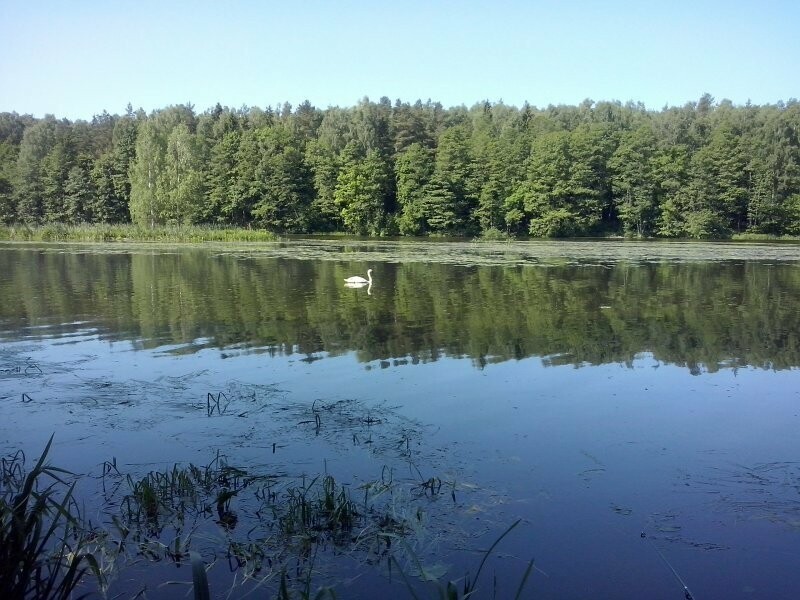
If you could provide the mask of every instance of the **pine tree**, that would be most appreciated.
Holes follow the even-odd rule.
[[[427,232],[426,211],[425,212],[426,189],[432,178],[433,170],[432,152],[415,142],[410,145],[396,159],[397,197],[400,213],[398,217],[399,232],[404,235],[420,235]]]

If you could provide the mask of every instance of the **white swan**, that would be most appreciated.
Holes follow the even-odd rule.
[[[372,269],[368,269],[367,272],[368,280],[360,276],[352,276],[345,279],[346,284],[372,284]]]

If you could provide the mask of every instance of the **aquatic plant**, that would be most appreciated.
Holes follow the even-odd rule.
[[[273,476],[255,475],[231,465],[219,453],[207,466],[179,465],[134,476],[122,473],[115,459],[102,463],[100,477],[108,505],[120,510],[106,530],[94,530],[84,525],[72,495],[75,485],[66,483],[67,471],[45,464],[52,438],[31,472],[25,475],[22,452],[0,462],[2,473],[0,556],[0,598],[70,598],[87,572],[95,574],[95,584],[87,583],[87,589],[107,592],[111,573],[122,568],[134,557],[191,564],[193,593],[198,600],[210,598],[207,570],[211,568],[194,548],[194,538],[200,530],[207,539],[212,521],[217,525],[233,571],[241,573],[240,585],[249,582],[257,588],[267,584],[280,598],[321,599],[337,597],[332,587],[312,587],[317,553],[330,545],[353,558],[362,552],[367,564],[390,564],[390,560],[412,546],[399,543],[424,526],[423,512],[405,504],[430,500],[442,485],[440,477],[422,478],[418,484],[395,482],[391,470],[385,468],[379,480],[358,487],[364,492],[363,504],[353,499],[349,488],[327,473],[295,484]],[[233,535],[239,519],[233,503],[250,487],[247,541]],[[256,530],[267,534],[261,538],[251,536]],[[465,591],[476,585],[466,580]]]
[[[314,487],[319,478],[314,479],[306,486],[289,487],[286,492],[284,500],[285,505],[279,520],[281,533],[286,536],[300,535],[312,538],[321,534],[327,534],[336,539],[346,535],[351,531],[357,520],[362,517],[345,488],[338,485],[332,476],[326,475],[322,480],[321,486]]]
[[[126,490],[119,505],[122,513],[121,521],[134,544],[127,544],[141,558],[157,561],[165,558],[176,563],[192,562],[194,587],[204,586],[197,562],[195,539],[199,536],[226,550],[228,570],[238,574],[232,585],[276,590],[278,598],[316,598],[335,597],[332,588],[321,587],[314,593],[311,581],[315,557],[321,551],[348,556],[353,564],[390,567],[389,557],[406,554],[406,548],[400,541],[413,537],[413,545],[420,549],[428,517],[419,504],[432,503],[443,481],[439,477],[401,482],[394,481],[391,469],[384,468],[380,480],[359,485],[364,498],[354,499],[350,488],[327,473],[297,481],[287,476],[258,475],[230,465],[219,454],[209,465],[201,467],[190,464],[147,473],[140,477],[123,476],[107,462],[104,470],[108,477],[120,478]],[[213,569],[217,556],[204,570]],[[239,521],[245,522],[245,530],[240,531]]]
[[[120,522],[135,543],[132,547],[138,556],[151,560],[169,559],[179,564],[192,556],[193,538],[198,530],[206,537],[221,535],[220,545],[227,550],[231,570],[240,573],[245,580],[258,580],[262,583],[278,574],[288,561],[308,555],[323,539],[344,547],[352,546],[351,535],[354,525],[366,523],[347,490],[328,474],[296,485],[286,482],[279,486],[276,477],[256,475],[230,465],[219,454],[208,466],[176,465],[162,471],[152,471],[138,478],[123,475],[106,465],[103,472],[106,477],[122,478],[126,490],[119,504],[121,515]],[[234,534],[239,518],[234,502],[247,487],[251,493],[241,500],[250,530],[245,541]],[[267,536],[250,538],[254,531],[261,531]],[[218,530],[210,528],[213,515]],[[113,498],[108,498],[109,504],[115,504]]]
[[[277,239],[276,235],[265,230],[228,227],[177,225],[168,225],[150,228],[129,224],[97,224],[69,225],[58,223],[36,226],[22,224],[10,226],[0,226],[0,240],[59,242],[173,242],[177,243],[218,242],[271,242]]]
[[[90,570],[101,579],[102,575],[96,559],[90,551],[93,534],[83,524],[73,494],[75,483],[67,483],[64,478],[71,473],[45,463],[53,440],[52,435],[35,466],[26,475],[24,467],[25,457],[21,451],[0,461],[0,597],[10,599],[34,598],[38,599],[59,598],[71,598],[85,573]]]
[[[476,597],[481,589],[477,586],[479,579],[487,560],[497,546],[521,521],[517,520],[502,533],[485,552],[473,578],[470,573],[465,574],[461,582],[450,580],[443,582],[438,578],[432,576],[413,551],[409,553],[415,563],[418,575],[424,580],[433,580],[433,589],[434,597],[444,600],[465,600],[469,598]],[[396,567],[405,583],[411,597],[415,600],[421,600],[405,571],[395,557],[391,557],[392,564]],[[534,566],[533,558],[528,564],[518,586],[514,598],[517,600],[521,597]],[[496,597],[496,586],[492,597]],[[489,597],[482,593],[479,597]]]

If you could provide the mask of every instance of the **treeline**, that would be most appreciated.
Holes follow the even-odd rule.
[[[437,102],[361,101],[355,107],[318,109],[306,102],[297,107],[231,109],[219,105],[198,115],[191,105],[172,106],[149,114],[129,108],[124,116],[101,114],[88,121],[0,113],[0,223],[132,223],[148,227],[169,224],[202,224],[249,227],[295,233],[344,231],[362,235],[524,235],[556,237],[614,234],[694,238],[727,237],[738,232],[800,236],[800,102],[739,106],[704,95],[699,101],[649,112],[642,104],[586,101],[577,106],[517,107],[488,102],[445,109]]]

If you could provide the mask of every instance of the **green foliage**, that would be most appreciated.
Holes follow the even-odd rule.
[[[136,147],[136,158],[131,167],[130,173],[131,189],[130,204],[129,208],[132,222],[140,226],[154,227],[164,223],[161,207],[163,199],[159,193],[158,186],[164,167],[165,145],[154,120],[149,120],[142,124],[138,132]]]
[[[310,174],[303,160],[303,154],[297,142],[287,131],[279,129],[264,129],[258,131],[260,156],[258,163],[251,172],[255,180],[249,182],[250,194],[255,193],[252,214],[255,222],[268,229],[275,231],[302,232],[307,230],[310,219],[309,208],[312,199]],[[247,182],[240,181],[238,185],[247,187]]]
[[[238,209],[236,198],[237,170],[239,166],[238,155],[241,142],[241,132],[237,130],[224,132],[221,138],[213,146],[205,169],[207,197],[199,216],[201,221],[211,223],[231,223],[239,225],[246,223],[246,215]]]
[[[397,199],[400,209],[400,214],[398,218],[400,233],[404,235],[419,235],[428,232],[426,214],[426,189],[433,175],[432,152],[418,143],[414,142],[407,147],[403,153],[398,156],[396,161],[397,193]]]
[[[202,194],[203,179],[200,173],[199,146],[192,130],[195,124],[192,107],[176,106],[157,112],[138,127],[135,160],[131,163],[130,177],[131,185],[130,212],[132,221],[141,226],[153,227],[166,224],[187,224],[195,221],[200,212],[199,205]]]
[[[163,222],[188,224],[198,221],[203,194],[203,178],[200,171],[201,165],[199,159],[200,151],[197,138],[191,134],[187,125],[180,122],[170,133],[167,139],[166,150],[162,180],[158,182],[165,196],[162,212]]]
[[[68,171],[66,180],[64,184],[64,222],[76,224],[94,221],[92,214],[93,202],[95,194],[91,177],[91,159],[82,156],[73,167]]]
[[[335,204],[340,208],[343,222],[349,231],[361,235],[379,235],[386,224],[386,214],[384,204],[388,180],[385,164],[377,153],[373,152],[364,159],[352,158],[349,163],[339,174],[334,195]]]
[[[136,223],[144,227],[197,223],[264,227],[277,232],[350,232],[365,235],[476,235],[494,229],[516,235],[581,236],[616,233],[640,237],[725,237],[745,232],[781,235],[796,230],[791,200],[800,190],[800,103],[737,107],[705,94],[697,102],[653,112],[639,104],[584,101],[579,106],[522,107],[486,102],[444,110],[440,104],[360,100],[355,107],[320,110],[310,105],[231,109],[218,105],[197,117],[191,105],[171,106],[148,115],[129,106],[125,116],[98,114],[90,123],[0,114],[0,223]]]
[[[690,156],[688,148],[682,145],[677,145],[656,154],[655,160],[656,178],[660,188],[660,213],[656,222],[656,234],[666,237],[682,237],[686,235],[685,219],[688,211],[689,200],[688,196],[689,166]]]
[[[342,166],[342,159],[325,140],[311,140],[306,147],[304,160],[311,173],[313,183],[314,193],[310,214],[312,221],[311,230],[324,232],[341,229],[342,225],[341,213],[335,201],[335,190],[340,170]]]
[[[568,237],[574,235],[579,235],[585,232],[577,225],[580,221],[579,217],[567,208],[561,207],[562,208],[548,209],[539,212],[537,217],[531,219],[529,227],[529,232],[532,237]]]
[[[555,132],[543,135],[534,141],[528,165],[527,181],[520,183],[507,204],[507,211],[520,211],[529,221],[528,232],[534,237],[565,237],[575,235],[587,235],[595,231],[601,222],[608,198],[602,172],[605,167],[604,157],[609,148],[604,130],[598,128],[582,128],[571,134],[567,132]],[[513,224],[521,221],[519,213],[513,212],[505,218]]]
[[[17,153],[16,175],[15,180],[16,211],[18,220],[27,223],[41,223],[44,216],[43,197],[44,193],[43,170],[43,162],[55,145],[57,122],[51,115],[26,128]]]
[[[426,197],[424,215],[431,232],[451,234],[474,234],[476,230],[475,216],[478,200],[474,187],[472,159],[469,144],[469,133],[466,126],[456,126],[443,131],[439,139],[436,154],[434,171],[429,184],[424,191]]]
[[[91,173],[91,187],[94,192],[93,197],[84,198],[85,206],[89,207],[89,212],[92,217],[92,222],[101,223],[118,223],[128,221],[129,217],[128,211],[129,191],[123,186],[118,186],[119,178],[113,154],[104,155],[94,163]],[[127,183],[127,174],[123,179]]]
[[[614,202],[625,233],[640,236],[650,235],[654,229],[658,199],[658,182],[656,168],[657,139],[649,123],[624,135],[616,150],[609,161]]]
[[[486,241],[501,241],[514,239],[509,234],[505,232],[495,228],[489,228],[485,229],[481,232],[480,239]]]
[[[89,551],[90,532],[83,526],[73,495],[75,485],[66,483],[64,477],[71,474],[45,463],[53,440],[52,436],[34,467],[26,474],[24,470],[24,456],[21,452],[1,461],[0,480],[0,597],[12,599],[71,599],[84,574],[90,569],[100,576],[96,560]]]
[[[0,224],[4,223],[8,223],[14,220],[16,215],[16,208],[14,198],[14,177],[17,158],[18,147],[11,143],[3,140],[0,144]]]
[[[785,204],[786,226],[784,231],[789,235],[800,236],[800,193],[797,193],[788,198]]]
[[[277,240],[276,235],[268,231],[249,228],[241,228],[197,226],[170,226],[150,227],[126,224],[77,225],[50,224],[42,226],[0,226],[0,240],[29,241],[121,242],[269,242]]]

